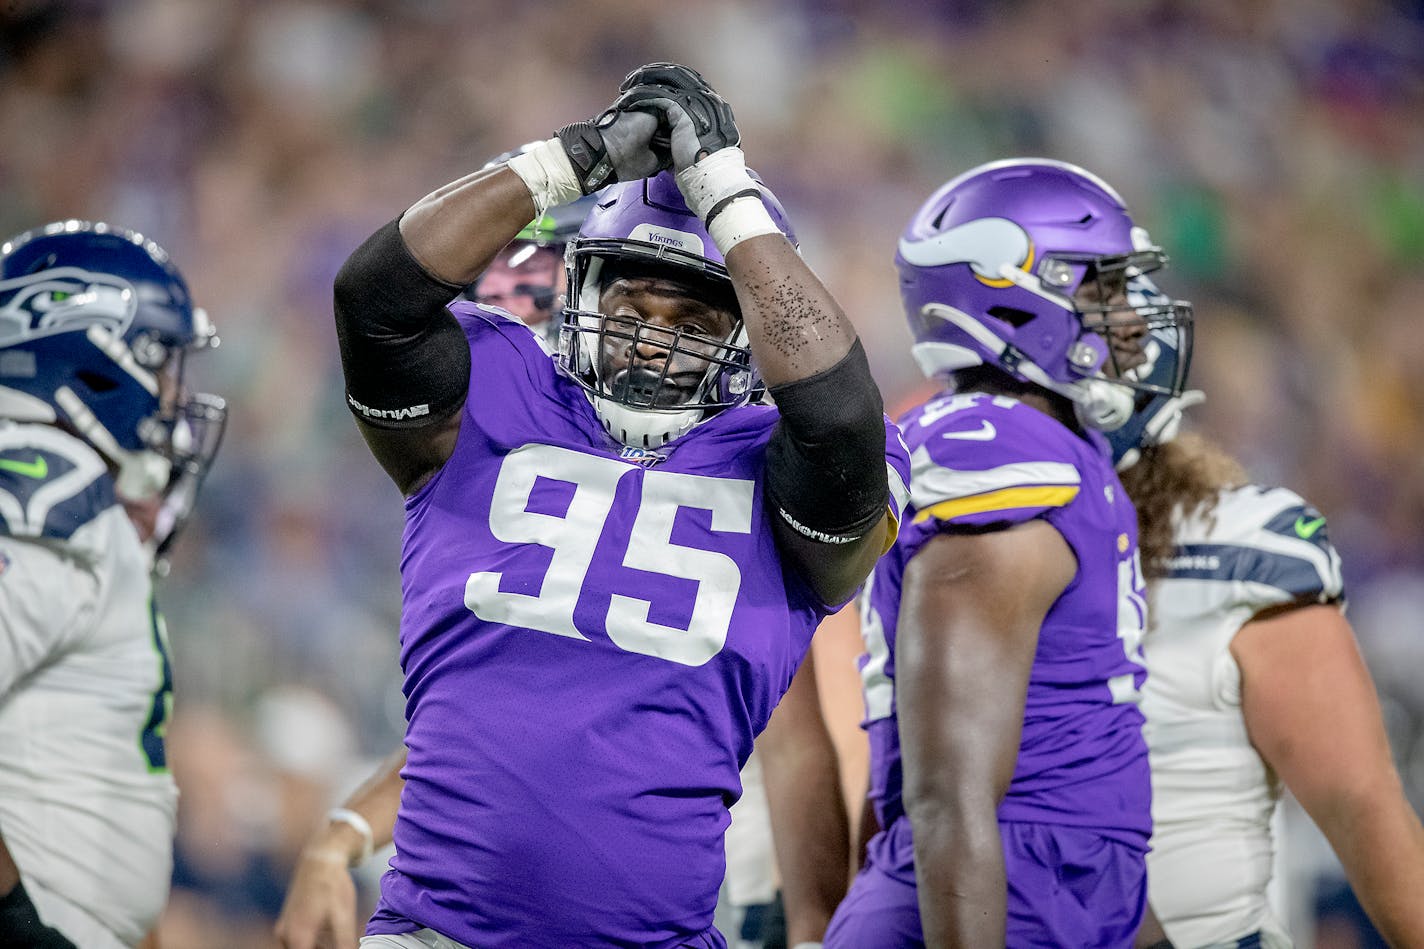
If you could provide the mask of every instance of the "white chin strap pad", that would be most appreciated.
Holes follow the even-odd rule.
[[[1126,451],[1114,467],[1120,472],[1125,471],[1135,465],[1141,459],[1141,450],[1167,444],[1175,440],[1179,432],[1183,414],[1186,409],[1206,401],[1205,393],[1199,390],[1189,390],[1166,402],[1148,422],[1139,440],[1139,445]]]
[[[133,501],[145,501],[159,496],[167,486],[171,471],[171,464],[166,458],[152,451],[141,451],[128,454],[120,466],[114,489],[121,498]]]
[[[648,411],[635,409],[605,398],[593,397],[592,401],[597,415],[607,431],[615,438],[628,447],[649,449],[659,447],[687,432],[703,418],[704,412],[701,408],[692,408],[677,412]]]
[[[1104,432],[1115,431],[1127,423],[1135,408],[1134,392],[1127,387],[1102,378],[1090,378],[1072,384],[1075,413],[1080,423],[1087,427]]]

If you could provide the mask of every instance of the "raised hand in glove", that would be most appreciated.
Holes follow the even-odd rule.
[[[577,177],[582,194],[590,194],[611,183],[649,177],[666,167],[670,159],[652,149],[652,140],[658,124],[658,116],[645,110],[627,108],[621,98],[593,120],[569,124],[557,130],[556,135]]]
[[[665,156],[673,168],[680,172],[714,152],[739,145],[740,135],[730,106],[696,71],[681,65],[669,63],[653,63],[631,71],[621,85],[622,95],[615,104],[615,108],[631,111],[643,109],[659,116],[658,131],[652,143],[654,149]]]
[[[570,124],[558,129],[553,138],[528,147],[507,161],[507,167],[524,181],[534,202],[537,217],[551,207],[569,203],[613,183],[649,177],[668,167],[672,160],[665,147],[655,152],[652,142],[660,119],[655,110],[626,107],[621,98],[592,120]]]
[[[690,209],[703,221],[714,242],[723,254],[748,238],[781,232],[763,205],[759,184],[746,169],[738,130],[730,107],[695,70],[677,64],[653,63],[634,70],[623,81],[624,92],[615,107],[626,110],[644,109],[659,116],[660,137],[652,142],[659,152],[666,146],[680,191]],[[663,147],[661,135],[666,135],[667,145]]]

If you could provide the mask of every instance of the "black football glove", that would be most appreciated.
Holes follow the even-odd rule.
[[[588,195],[611,183],[650,177],[669,165],[671,159],[666,153],[658,154],[652,149],[652,138],[658,127],[658,117],[646,110],[624,108],[622,97],[595,119],[563,126],[555,133],[572,165],[583,194]]]
[[[56,930],[43,924],[21,882],[16,884],[13,889],[0,900],[0,949],[78,949],[72,942]]]
[[[669,63],[653,63],[638,68],[629,73],[619,88],[624,92],[614,107],[625,110],[644,109],[658,116],[658,130],[651,147],[678,172],[683,170],[707,155],[740,142],[740,135],[730,106],[696,71],[681,65]]]

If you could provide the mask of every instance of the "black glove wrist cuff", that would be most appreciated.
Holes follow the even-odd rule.
[[[555,133],[566,153],[577,177],[582,194],[588,195],[597,191],[614,179],[614,167],[610,160],[601,134],[593,122],[584,121],[564,126]]]

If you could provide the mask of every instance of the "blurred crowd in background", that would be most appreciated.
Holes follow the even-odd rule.
[[[1424,2],[1399,0],[741,0],[671,4],[654,0],[3,0],[0,4],[0,235],[70,216],[106,220],[139,230],[168,248],[221,333],[222,348],[199,361],[195,383],[230,400],[230,433],[160,594],[173,636],[178,697],[168,748],[182,791],[176,889],[162,932],[171,949],[265,946],[301,838],[403,733],[396,644],[401,498],[365,450],[344,404],[329,298],[335,270],[361,239],[427,192],[508,149],[602,110],[626,71],[648,60],[671,59],[697,67],[735,108],[748,158],[792,214],[804,252],[861,332],[889,408],[905,407],[926,385],[912,363],[891,260],[900,229],[932,189],[969,166],[1001,156],[1042,155],[1079,163],[1108,179],[1174,260],[1158,283],[1197,304],[1198,332],[1192,383],[1210,395],[1191,422],[1239,454],[1257,480],[1288,484],[1320,507],[1344,559],[1352,619],[1383,695],[1388,723],[1415,807],[1424,807],[1424,281]],[[1369,945],[1321,843],[1300,829],[1288,838],[1298,936],[1303,946]]]

